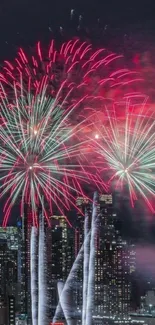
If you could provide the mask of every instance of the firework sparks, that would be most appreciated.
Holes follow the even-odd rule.
[[[23,215],[24,207],[25,202],[32,207],[33,224],[37,226],[37,208],[41,206],[45,216],[48,219],[46,211],[49,210],[52,214],[52,203],[57,206],[63,214],[63,208],[69,209],[71,203],[74,205],[75,199],[74,191],[80,194],[82,190],[80,184],[82,180],[89,182],[91,178],[94,182],[96,177],[86,172],[83,164],[84,154],[87,144],[83,131],[84,129],[86,120],[75,125],[71,123],[72,118],[72,114],[75,114],[78,102],[67,109],[63,109],[63,103],[59,99],[59,95],[54,99],[46,95],[46,88],[36,94],[26,93],[25,95],[22,87],[18,88],[14,85],[14,97],[9,101],[2,87],[3,95],[1,98],[1,110],[0,115],[1,119],[0,138],[0,171],[1,191],[0,198],[9,192],[9,196],[5,204],[4,209],[5,215],[3,225],[6,225],[12,207],[20,196],[21,198],[21,215]],[[48,206],[47,210],[45,208],[46,203]],[[46,198],[44,203],[42,197]]]
[[[140,109],[135,112],[134,108],[125,106],[124,114],[119,119],[114,108],[112,111],[106,110],[106,115],[104,123],[97,130],[98,138],[94,137],[95,148],[102,159],[102,165],[107,169],[107,173],[110,177],[109,184],[115,180],[116,188],[123,189],[127,185],[132,206],[134,206],[134,202],[141,196],[145,201],[153,213],[154,212],[154,208],[151,202],[151,196],[155,197],[155,190],[154,186],[155,178],[155,140],[154,136],[155,126],[155,118],[154,111],[150,108],[146,107],[146,105],[142,105]]]
[[[59,48],[57,48],[53,39],[48,49],[42,48],[39,41],[36,48],[31,56],[27,56],[23,49],[19,49],[18,55],[13,63],[6,61],[0,75],[0,79],[3,84],[8,85],[12,84],[15,80],[18,80],[23,74],[23,84],[35,89],[40,85],[41,88],[44,83],[48,84],[48,88],[49,94],[55,98],[57,92],[61,86],[61,85],[65,80],[65,87],[63,87],[64,94],[68,92],[69,89],[74,89],[75,91],[76,98],[81,98],[84,96],[93,98],[96,97],[102,99],[111,99],[115,96],[120,96],[120,92],[124,94],[126,89],[126,86],[132,88],[132,84],[137,85],[142,79],[140,75],[135,71],[131,71],[126,68],[121,68],[124,66],[123,55],[118,55],[114,53],[109,53],[105,48],[98,49],[94,52],[92,44],[86,42],[82,42],[78,39],[63,43]]]
[[[33,225],[37,226],[37,208],[40,204],[47,219],[47,214],[41,198],[43,193],[52,213],[52,202],[58,206],[62,213],[62,206],[68,209],[74,198],[72,194],[73,189],[82,192],[80,184],[81,179],[90,179],[96,181],[95,176],[86,175],[81,158],[91,150],[86,146],[85,137],[90,132],[89,123],[84,124],[83,121],[91,115],[92,108],[100,109],[105,101],[116,99],[117,90],[121,88],[124,95],[126,86],[141,80],[140,76],[135,72],[120,68],[120,61],[124,57],[113,53],[109,53],[104,49],[93,51],[92,45],[77,39],[64,43],[57,51],[53,39],[47,52],[42,50],[40,41],[37,45],[37,51],[29,59],[21,48],[13,64],[7,60],[0,75],[1,87],[0,85],[1,108],[0,119],[1,123],[0,138],[0,152],[1,192],[0,197],[10,193],[4,207],[5,215],[3,225],[7,224],[11,209],[17,199],[21,195],[21,216],[23,212],[24,201],[32,206]],[[96,133],[96,141],[100,135]],[[60,199],[63,194],[64,200]]]

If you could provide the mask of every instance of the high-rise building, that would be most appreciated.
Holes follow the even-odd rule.
[[[17,307],[18,298],[17,295],[17,261],[18,239],[18,229],[15,227],[10,227],[4,228],[0,227],[0,324],[4,325],[10,323],[8,324],[15,325],[15,311]],[[13,306],[13,309],[10,315],[10,306]],[[10,296],[14,303],[10,305],[11,301]],[[11,324],[10,321],[10,316],[11,318]]]
[[[129,252],[130,258],[130,270],[129,268],[130,275],[131,275],[135,274],[136,270],[136,251],[135,246],[134,244],[130,244],[129,248],[130,250],[130,254]]]
[[[58,288],[60,283],[64,283],[70,271],[73,262],[74,254],[74,249],[73,240],[74,232],[71,225],[69,225],[67,218],[63,216],[51,216],[51,227],[48,227],[45,221],[45,256],[46,254],[44,269],[45,275],[47,278],[47,297],[48,305],[46,309],[48,314],[47,317],[51,320],[58,302],[59,301],[58,292]],[[18,272],[18,279],[20,282],[19,299],[20,303],[19,310],[19,317],[24,317],[24,322],[26,318],[26,324],[31,324],[31,288],[30,259],[30,244],[32,223],[31,220],[31,216],[27,210],[27,218],[23,219],[21,230],[18,235],[19,237],[20,248],[18,252],[18,265],[20,265]],[[37,240],[36,255],[36,273],[38,266],[38,252],[39,234],[38,230]]]
[[[122,240],[117,224],[118,224],[118,219],[114,207],[112,194],[103,194],[99,195],[98,206],[97,229],[96,246],[95,271],[95,308],[94,313],[109,317],[118,316],[121,318],[127,317],[129,312],[131,288],[129,280],[129,274],[134,267],[134,258],[132,258],[132,262],[130,265],[130,250],[126,241]],[[92,208],[90,203],[85,198],[79,197],[77,200],[77,206],[83,213],[78,212],[77,218],[75,238],[75,252],[77,254],[84,241],[84,225],[85,211],[89,216],[89,228],[90,230]],[[77,289],[75,297],[77,305],[82,310],[82,288],[83,266],[82,262],[77,274]]]
[[[9,325],[15,325],[15,297],[13,296],[8,296],[8,315]]]
[[[19,314],[24,315],[24,316],[27,320],[27,324],[31,324],[31,305],[30,276],[30,241],[31,233],[32,221],[31,214],[29,210],[29,208],[26,204],[25,211],[25,213],[26,217],[22,216],[22,221],[19,220],[18,235],[18,243],[19,247],[18,252],[18,296],[19,306],[18,310]]]
[[[6,324],[7,320],[7,304],[6,297],[7,299],[6,290],[6,280],[5,276],[6,272],[6,258],[7,246],[7,242],[1,239],[0,242],[0,320],[0,324]]]
[[[47,256],[47,263],[48,289],[49,305],[50,319],[54,315],[55,309],[58,303],[59,299],[58,292],[63,286],[67,278],[72,266],[74,259],[74,230],[72,226],[68,221],[66,217],[62,216],[51,216],[51,227],[46,228],[46,249],[48,253]],[[59,316],[63,317],[62,315]]]
[[[111,194],[104,194],[99,196],[99,207],[98,228],[96,253],[95,272],[95,309],[96,313],[97,313],[109,316],[118,316],[123,318],[127,316],[129,312],[130,300],[130,294],[129,271],[130,264],[129,261],[129,248],[126,241],[123,241],[117,228],[117,216],[113,207],[113,202]]]

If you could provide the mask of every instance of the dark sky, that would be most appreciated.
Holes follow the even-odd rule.
[[[39,39],[46,41],[52,37],[49,27],[54,31],[54,35],[56,35],[56,29],[58,30],[60,25],[70,29],[71,23],[69,18],[71,9],[74,8],[76,13],[74,20],[75,25],[78,26],[78,17],[81,13],[84,17],[83,24],[92,27],[93,23],[94,25],[99,17],[103,26],[107,24],[113,28],[113,33],[117,35],[120,33],[124,34],[132,29],[141,35],[146,28],[147,25],[148,35],[152,34],[155,29],[155,23],[153,23],[155,10],[155,0],[123,0],[65,0],[55,0],[1,0],[0,5],[0,41],[1,47],[0,56],[1,60],[6,57],[14,55],[19,45],[26,46],[34,44]]]

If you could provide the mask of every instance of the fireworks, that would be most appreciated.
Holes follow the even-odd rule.
[[[154,187],[155,177],[154,173],[155,169],[155,139],[154,135],[155,129],[155,116],[152,109],[142,105],[140,109],[135,111],[135,109],[125,105],[124,114],[121,118],[118,118],[115,108],[111,111],[106,110],[105,119],[104,123],[97,130],[98,138],[94,139],[95,145],[95,149],[101,156],[102,160],[102,164],[107,171],[107,175],[110,175],[109,183],[115,181],[116,188],[123,189],[127,185],[132,206],[134,206],[134,201],[136,200],[141,196],[145,201],[153,213],[154,209],[150,198],[155,196],[155,189]]]
[[[63,214],[62,206],[67,210],[75,201],[73,191],[83,193],[80,184],[82,180],[92,181],[97,183],[100,178],[97,170],[95,177],[87,173],[83,163],[83,158],[88,165],[90,160],[86,156],[90,151],[90,147],[87,143],[87,138],[91,130],[90,126],[94,121],[94,110],[103,107],[103,103],[116,99],[121,93],[125,94],[126,85],[135,84],[143,79],[135,72],[120,68],[120,62],[124,56],[113,53],[108,53],[104,48],[93,51],[92,45],[77,39],[62,44],[57,51],[53,39],[47,52],[41,49],[40,41],[37,45],[37,51],[29,58],[21,48],[13,64],[6,61],[0,76],[1,84],[0,88],[1,106],[0,119],[1,123],[0,138],[0,179],[1,197],[9,193],[4,208],[5,215],[3,225],[6,225],[13,205],[21,196],[21,214],[22,216],[25,202],[30,205],[32,209],[33,224],[37,225],[38,205],[42,208],[44,215],[48,220],[47,210],[52,213],[53,205],[57,205]],[[100,136],[96,134],[96,141]]]
[[[14,96],[9,100],[1,86],[1,110],[0,115],[1,119],[0,140],[0,146],[1,198],[7,193],[9,194],[4,207],[5,215],[3,225],[6,225],[12,207],[20,196],[21,200],[21,215],[23,215],[25,202],[30,205],[32,209],[33,223],[37,226],[37,210],[40,205],[47,220],[46,204],[48,209],[52,214],[52,202],[63,213],[62,207],[69,209],[70,203],[74,205],[75,199],[74,190],[78,193],[83,193],[79,183],[84,180],[89,183],[91,176],[94,182],[96,176],[92,177],[89,173],[86,173],[83,164],[87,141],[84,136],[85,120],[75,125],[71,123],[72,116],[76,113],[78,102],[67,109],[64,109],[65,99],[62,103],[59,99],[59,94],[63,89],[62,87],[54,100],[46,94],[46,87],[34,94],[25,92],[23,88],[14,86]]]
[[[89,102],[97,97],[96,106],[99,99],[111,99],[115,96],[120,96],[120,92],[125,92],[126,86],[130,85],[130,89],[133,85],[137,85],[137,82],[142,81],[141,76],[135,71],[131,71],[126,68],[121,68],[124,66],[123,55],[118,55],[114,53],[109,53],[106,49],[102,48],[94,51],[92,45],[86,42],[81,42],[78,38],[64,43],[58,48],[56,48],[54,40],[52,40],[48,50],[42,48],[40,42],[38,42],[36,51],[32,51],[32,56],[27,56],[23,50],[24,49],[19,49],[18,55],[13,63],[6,61],[5,62],[2,72],[0,75],[0,79],[3,84],[12,85],[15,80],[19,80],[22,74],[23,86],[29,87],[29,91],[36,88],[41,87],[46,83],[48,87],[49,94],[55,98],[58,91],[65,80],[65,87],[63,87],[63,96],[68,93],[69,90],[74,90],[74,101],[83,97],[89,97]]]

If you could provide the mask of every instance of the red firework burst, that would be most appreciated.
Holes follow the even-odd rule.
[[[82,42],[78,39],[75,39],[62,44],[58,50],[53,39],[47,51],[41,48],[40,42],[38,42],[36,49],[31,56],[27,56],[24,51],[20,47],[18,54],[13,63],[6,61],[4,66],[3,71],[0,75],[0,80],[9,85],[16,81],[18,82],[19,78],[22,78],[23,84],[29,87],[29,90],[33,88],[43,87],[44,83],[48,85],[48,90],[51,96],[55,97],[62,84],[65,82],[65,87],[63,87],[63,96],[68,93],[69,90],[75,90],[73,101],[75,101],[83,96],[94,99],[94,98],[111,99],[118,97],[126,93],[126,87],[136,90],[136,86],[142,79],[139,73],[135,71],[131,71],[126,68],[122,68],[124,65],[123,55],[119,55],[114,53],[109,53],[106,49],[102,48],[94,51],[92,45],[86,42]]]
[[[75,200],[72,191],[83,194],[80,182],[84,180],[104,185],[97,171],[94,177],[88,170],[91,164],[86,156],[90,150],[89,143],[86,138],[91,129],[93,119],[91,109],[101,108],[105,100],[116,100],[117,95],[121,93],[125,94],[126,86],[137,83],[142,80],[136,72],[132,72],[125,68],[120,68],[120,59],[122,62],[123,56],[108,52],[104,49],[93,51],[92,45],[85,42],[81,43],[78,39],[61,44],[60,50],[56,50],[53,39],[47,52],[41,49],[40,41],[37,45],[37,53],[28,58],[22,49],[18,51],[18,56],[13,63],[6,61],[0,76],[1,86],[1,109],[0,152],[1,178],[4,182],[1,186],[1,198],[4,194],[10,193],[5,205],[5,212],[4,225],[6,225],[11,209],[20,194],[22,196],[21,207],[27,202],[31,205],[34,224],[36,224],[37,207],[41,205],[45,215],[48,219],[42,196],[44,196],[48,205],[48,209],[51,208],[51,199],[61,210],[61,206],[69,208],[71,204],[75,205]],[[88,166],[84,165],[83,159],[88,162]]]

